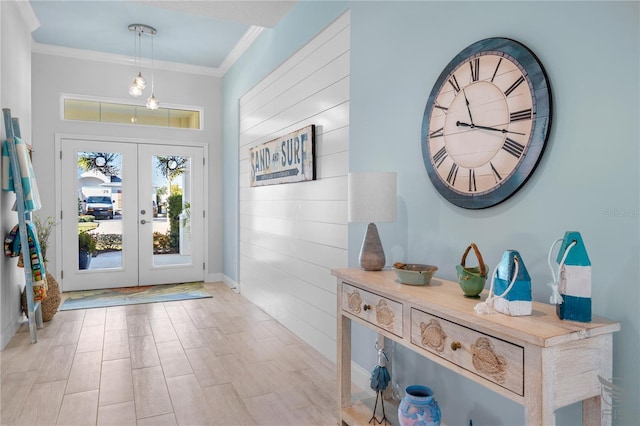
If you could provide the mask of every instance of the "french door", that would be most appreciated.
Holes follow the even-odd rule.
[[[61,157],[60,161],[62,226],[62,283],[64,291],[81,290],[199,281],[204,279],[204,221],[203,148],[168,145],[71,139],[61,139]],[[85,254],[87,247],[91,253]]]

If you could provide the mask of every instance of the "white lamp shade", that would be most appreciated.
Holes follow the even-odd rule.
[[[397,189],[397,178],[395,172],[359,172],[348,174],[348,218],[349,222],[363,222],[367,223],[382,222],[392,222],[396,220]]]

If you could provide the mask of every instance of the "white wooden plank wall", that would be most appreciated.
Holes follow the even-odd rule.
[[[330,359],[335,360],[336,320],[336,278],[330,275],[330,269],[346,267],[348,262],[347,201],[347,187],[349,131],[350,19],[348,11],[292,56],[240,99],[239,185],[239,227],[240,243],[239,276],[240,292]],[[250,187],[248,152],[250,148],[309,125],[316,124],[316,181],[256,187]]]

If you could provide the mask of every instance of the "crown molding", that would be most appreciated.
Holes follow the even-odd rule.
[[[43,44],[32,41],[32,53],[51,55],[86,60],[111,63],[122,65],[131,66],[135,65],[134,57],[88,50],[65,47],[47,44]],[[154,69],[217,77],[223,76],[219,68],[192,65],[158,60],[153,60]],[[143,58],[140,65],[145,68],[151,68],[151,60]]]
[[[263,31],[265,27],[252,26],[245,33],[218,68],[185,64],[159,60],[155,59],[153,63],[155,69],[216,77],[222,77],[250,46]],[[32,52],[35,53],[66,57],[78,59],[112,63],[122,65],[131,66],[135,65],[135,57],[95,51],[38,43],[32,40]],[[143,58],[140,64],[143,68],[151,68],[151,60]],[[33,12],[30,5],[27,8]]]
[[[41,25],[39,20],[32,7],[30,2],[26,0],[21,0],[15,2],[25,21],[26,25],[30,32],[35,31]]]
[[[230,52],[225,59],[219,68],[221,75],[224,75],[251,45],[263,31],[265,27],[251,26]]]

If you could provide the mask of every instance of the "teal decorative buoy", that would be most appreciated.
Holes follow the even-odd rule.
[[[521,256],[519,252],[515,250],[507,250],[503,255],[502,259],[496,270],[495,289],[496,298],[494,304],[495,309],[501,313],[513,316],[517,316],[530,315],[532,311],[532,303],[531,280]]]
[[[476,313],[483,314],[493,313],[495,311],[512,316],[518,316],[531,315],[532,311],[532,303],[531,280],[521,256],[517,250],[507,250],[504,253],[500,263],[496,267],[492,279],[488,297],[485,301],[476,305],[475,309]]]
[[[550,284],[554,291],[550,302],[556,304],[556,313],[560,319],[587,322],[591,322],[591,263],[580,233],[570,231],[565,233],[564,238],[555,241],[549,253],[549,263],[554,281]],[[558,242],[562,242],[556,260],[558,271],[556,276],[551,260],[551,255],[553,248]]]

